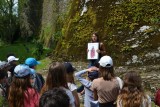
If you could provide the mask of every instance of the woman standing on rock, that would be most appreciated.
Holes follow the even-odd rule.
[[[104,44],[103,43],[99,41],[99,37],[97,33],[93,33],[91,37],[91,43],[98,43],[99,45],[99,49],[95,51],[99,54],[99,58],[97,59],[88,60],[91,61],[89,63],[89,67],[92,66],[94,66],[97,62],[98,64],[99,59],[104,55],[106,54],[106,50]],[[89,50],[86,51],[89,52]],[[93,51],[92,54],[94,54]],[[92,56],[92,55],[91,54],[91,56]]]
[[[149,96],[145,94],[142,88],[142,80],[140,76],[141,75],[139,75],[135,72],[132,71],[127,73],[126,74],[124,77],[124,85],[118,97],[117,103],[117,107],[151,107],[151,100]]]

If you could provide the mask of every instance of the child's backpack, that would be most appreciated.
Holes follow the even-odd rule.
[[[160,106],[160,90],[159,88],[155,95],[155,104],[159,106]]]

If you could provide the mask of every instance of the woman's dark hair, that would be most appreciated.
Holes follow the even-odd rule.
[[[68,88],[67,84],[66,75],[66,70],[64,64],[63,64],[59,62],[54,62],[50,65],[49,70],[47,77],[46,82],[43,88],[42,89],[41,94],[42,94],[46,91],[52,89],[56,87],[63,87]]]
[[[40,107],[69,107],[69,97],[68,96],[63,89],[58,88],[54,88],[51,90],[49,90],[44,93],[43,94],[40,99],[39,106]]]
[[[8,99],[10,107],[24,107],[24,92],[27,91],[27,88],[31,88],[32,87],[30,81],[30,75],[27,76],[23,78],[19,78],[13,77],[13,80],[10,86],[9,91]]]
[[[99,36],[97,32],[95,32],[91,35],[95,35],[97,38],[97,42],[99,42]],[[91,40],[92,42],[92,39]]]
[[[0,69],[0,80],[5,78],[6,76],[7,78],[7,72],[3,70]]]
[[[99,70],[100,69],[101,76],[102,76],[104,80],[110,80],[115,77],[113,66],[111,67],[106,68],[108,67],[104,67],[100,66]]]

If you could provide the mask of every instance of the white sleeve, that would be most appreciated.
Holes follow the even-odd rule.
[[[152,107],[152,105],[151,102],[152,104],[150,96],[148,95],[147,94],[148,102],[148,107]]]
[[[117,80],[120,88],[121,90],[123,86],[123,82],[121,78],[117,77],[116,78]]]
[[[77,90],[77,86],[75,84],[71,83],[67,83],[70,90],[71,91]]]
[[[73,95],[71,91],[67,89],[65,89],[66,93],[69,97],[70,101],[70,105],[72,105],[72,107],[75,107],[75,101]]]

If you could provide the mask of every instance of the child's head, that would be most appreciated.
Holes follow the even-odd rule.
[[[124,87],[128,87],[129,91],[131,91],[135,89],[135,88],[141,91],[142,91],[142,80],[139,74],[133,71],[129,71],[131,72],[127,72],[124,77]]]
[[[5,83],[4,84],[8,81],[6,81],[7,76],[7,72],[1,69],[0,70],[0,84],[1,84]]]
[[[51,90],[49,90],[44,93],[43,94],[40,99],[39,106],[40,107],[69,107],[69,98],[67,94],[66,95],[65,91],[59,88],[54,88]]]
[[[98,71],[91,71],[93,72],[88,72],[88,78],[92,81],[97,78],[99,77],[99,75]]]
[[[3,61],[0,61],[0,84],[6,83],[7,82],[6,79],[8,75],[7,74],[7,69],[8,71],[7,67],[8,69],[8,63]]]
[[[25,60],[25,64],[29,66],[31,68],[35,69],[36,66],[40,64],[41,63],[34,58],[28,58]]]
[[[16,107],[21,107],[24,103],[24,92],[27,91],[27,88],[32,88],[31,83],[31,78],[32,80],[31,76],[33,75],[31,69],[26,65],[17,65],[14,70],[14,75],[13,80],[10,86],[8,99],[9,101],[9,105],[12,107],[13,107],[13,104]]]
[[[31,81],[33,74],[31,67],[30,69],[27,65],[23,65],[19,64],[21,65],[17,65],[14,70],[14,79],[13,80],[15,85],[19,86],[17,87],[22,87],[23,86],[28,87],[29,86],[30,88],[31,84]]]
[[[99,66],[101,75],[102,76],[104,80],[111,80],[115,75],[114,74],[113,65],[113,61],[111,57],[106,55],[107,56],[103,56],[100,60],[99,63],[100,68]]]
[[[76,70],[72,65],[70,62],[65,62],[64,65],[66,70],[67,76],[66,74],[67,79],[67,83],[68,82],[74,83],[74,79],[73,74],[75,70],[76,72]]]
[[[142,80],[140,76],[140,75],[133,71],[129,71],[131,72],[127,72],[124,77],[124,84],[122,89],[118,97],[119,100],[120,98],[124,107],[129,107],[133,106],[136,107],[140,107],[142,105],[143,101],[142,99],[144,99],[145,102],[145,100],[148,101],[148,99],[144,93],[143,89],[142,88]],[[148,107],[148,104],[146,104],[147,106],[145,107]]]
[[[0,70],[5,71],[7,72],[10,64],[4,61],[0,61]]]
[[[9,56],[7,59],[8,63],[12,64],[16,64],[17,66],[17,60],[18,62],[19,58],[17,58],[14,56]]]
[[[45,86],[45,87],[47,90],[52,89],[55,87],[67,87],[66,74],[66,70],[64,64],[63,64],[59,62],[54,62],[50,65],[49,70],[46,81]]]

